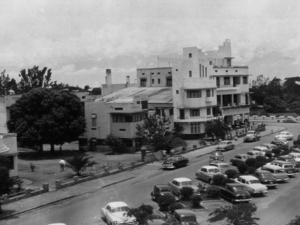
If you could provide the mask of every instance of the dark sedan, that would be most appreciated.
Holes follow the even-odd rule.
[[[151,197],[153,201],[157,201],[159,197],[166,195],[170,195],[175,196],[173,197],[177,200],[175,201],[179,201],[179,198],[172,193],[172,190],[168,185],[164,184],[157,184],[159,185],[155,185],[153,191],[151,193]]]
[[[261,184],[263,184],[268,187],[276,187],[278,185],[277,180],[272,173],[269,172],[264,170],[258,170],[252,175],[259,179],[259,182],[260,180]]]
[[[244,137],[244,142],[252,142],[260,140],[260,138],[255,134],[249,134]]]
[[[243,185],[234,183],[227,183],[224,188],[221,188],[220,195],[223,198],[233,203],[244,202],[249,202],[252,198],[251,199],[251,194],[247,191]]]
[[[187,166],[188,162],[189,164],[189,159],[185,157],[180,155],[175,155],[177,156],[172,156],[167,158],[167,160],[165,160],[162,164],[163,169],[173,169],[181,167]]]

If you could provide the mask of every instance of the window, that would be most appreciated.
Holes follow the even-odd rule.
[[[192,53],[189,53],[189,58],[192,58]]]
[[[207,67],[205,67],[205,77],[207,77]]]
[[[225,71],[228,72],[228,70]]]
[[[192,134],[199,133],[200,133],[201,129],[200,128],[200,124],[202,123],[191,123],[191,132]]]
[[[115,108],[115,110],[117,110],[122,111],[124,109],[120,107],[119,108]]]
[[[140,104],[140,101],[137,101],[137,104]]]
[[[214,97],[214,90],[212,89],[211,91],[212,95],[210,96]]]
[[[172,85],[172,79],[168,78],[167,77],[166,84],[167,86],[171,87]]]
[[[192,77],[192,71],[189,71],[189,77]]]
[[[243,77],[243,84],[248,84],[248,78],[247,77]]]
[[[215,70],[215,72],[218,72],[218,70]]]
[[[160,84],[160,79],[158,79],[158,84]]]
[[[230,85],[230,77],[224,77],[224,85]]]
[[[142,79],[140,80],[141,82],[140,86],[142,87],[146,87],[146,85],[147,79]]]
[[[176,90],[176,94],[179,94],[179,92],[180,91]]]
[[[85,99],[86,97],[87,96],[82,96],[82,99]]]
[[[173,116],[173,108],[171,108],[170,110],[169,108],[169,112],[170,116]]]
[[[178,71],[178,69],[175,70]]]
[[[201,90],[197,91],[187,91],[187,98],[201,98]]]
[[[190,117],[195,117],[200,116],[200,110],[198,109],[191,109],[190,112]]]
[[[153,71],[152,73],[151,71],[151,75],[154,75]]]
[[[207,115],[211,115],[211,108],[207,108]]]
[[[152,79],[152,84],[154,84],[154,79]]]
[[[212,65],[212,61],[209,61],[209,65]]]
[[[235,70],[235,72],[238,72],[238,70]]]
[[[201,78],[201,73],[202,69],[200,68],[202,68],[200,63],[199,66],[199,75]]]
[[[126,129],[119,129],[119,131],[126,131]]]
[[[159,72],[156,74],[160,75],[160,72]]]
[[[142,109],[148,109],[148,101],[143,101],[141,102],[142,104]]]
[[[211,97],[210,90],[211,89],[207,90],[206,91],[206,97]]]
[[[125,116],[124,115],[120,115],[114,114],[116,115],[112,115],[113,122],[116,123],[124,123],[125,121]]]
[[[167,73],[171,75],[172,73],[173,72],[169,72]],[[176,71],[177,71],[177,70],[176,69]]]
[[[142,73],[142,75],[145,75],[145,73]]]
[[[97,126],[97,118],[92,118],[92,126],[95,127]]]

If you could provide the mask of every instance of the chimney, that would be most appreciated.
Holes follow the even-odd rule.
[[[112,82],[111,69],[106,69],[106,78],[105,76],[106,80],[106,84],[107,86],[111,86],[112,84]]]
[[[126,76],[126,84],[129,84],[130,82],[130,76]]]

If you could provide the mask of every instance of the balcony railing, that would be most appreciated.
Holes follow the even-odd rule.
[[[212,102],[213,101],[213,97],[206,97],[205,101],[206,99],[206,102]]]

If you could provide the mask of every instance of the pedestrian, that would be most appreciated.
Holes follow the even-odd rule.
[[[166,151],[167,150],[162,150],[163,158],[164,162],[165,161],[167,160]]]
[[[66,164],[65,160],[61,159],[59,162],[60,168],[61,169],[60,172],[64,171]]]

